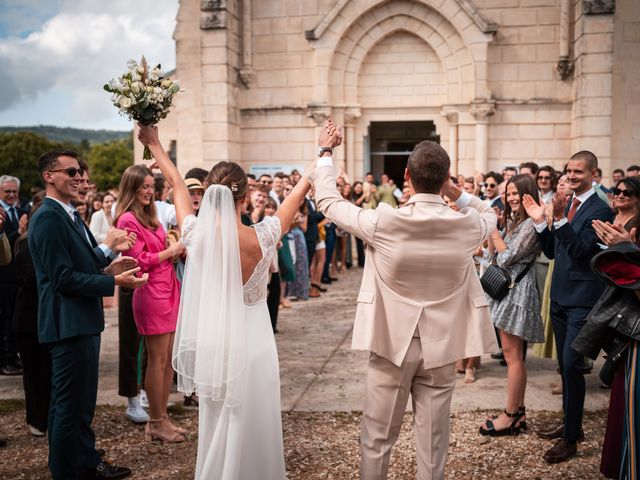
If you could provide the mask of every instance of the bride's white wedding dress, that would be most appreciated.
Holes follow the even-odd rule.
[[[280,222],[277,217],[268,217],[254,226],[263,256],[249,279],[242,287],[242,312],[237,316],[244,321],[243,344],[239,351],[243,357],[237,361],[242,367],[236,377],[243,379],[237,384],[233,384],[235,372],[230,373],[226,384],[217,391],[213,385],[213,393],[209,395],[207,385],[203,386],[196,380],[194,390],[200,394],[199,405],[199,435],[195,478],[205,480],[281,480],[286,478],[283,449],[280,395],[279,365],[276,346],[266,302],[270,263],[276,252],[281,230]],[[188,216],[183,223],[183,240],[191,256],[189,248],[192,234],[197,223],[206,219]],[[210,289],[204,288],[199,290],[214,295],[219,291],[232,290],[229,285],[221,284]],[[208,303],[209,315],[214,316],[219,305]],[[221,329],[233,329],[235,323],[231,322]],[[207,258],[197,259],[191,261],[206,262]],[[211,335],[225,335],[220,332],[210,332]],[[199,355],[198,349],[194,349],[194,357]],[[196,271],[194,277],[202,280]],[[195,359],[196,379],[198,367]],[[202,299],[204,304],[212,299]],[[224,262],[221,256],[216,262]],[[225,363],[234,362],[226,358]]]

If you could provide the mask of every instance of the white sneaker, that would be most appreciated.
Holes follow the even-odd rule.
[[[139,399],[140,405],[144,408],[149,408],[149,405],[147,395],[144,389],[141,389],[139,395]]]
[[[132,397],[128,399],[128,406],[126,414],[127,418],[133,422],[138,424],[147,423],[149,420],[149,415],[145,412],[140,403],[138,397]]]
[[[30,425],[28,425],[29,431],[31,435],[37,437],[41,437],[45,436],[45,432],[41,431],[38,429]]]

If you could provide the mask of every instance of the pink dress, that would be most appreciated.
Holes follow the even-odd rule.
[[[158,253],[166,249],[166,232],[160,224],[155,230],[144,227],[131,212],[126,212],[117,220],[117,227],[137,234],[137,241],[131,249],[122,254],[136,258],[142,273],[149,273],[148,284],[135,290],[133,297],[133,307],[134,319],[138,330],[141,335],[154,335],[175,332],[180,299],[179,285],[173,266],[170,260],[160,262]]]

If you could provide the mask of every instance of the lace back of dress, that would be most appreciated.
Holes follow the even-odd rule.
[[[269,282],[269,267],[272,258],[275,254],[278,241],[280,237],[280,223],[278,217],[273,217],[267,217],[261,222],[254,225],[254,227],[262,252],[263,257],[257,265],[251,277],[244,286],[243,291],[244,303],[248,306],[254,305],[267,299],[267,286]]]

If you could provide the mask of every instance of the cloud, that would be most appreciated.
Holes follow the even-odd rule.
[[[77,115],[78,123],[84,123],[93,117],[98,123],[108,117],[117,117],[115,107],[110,107],[108,94],[102,91],[102,85],[125,71],[127,59],[138,59],[144,54],[150,62],[163,64],[165,70],[175,67],[175,49],[172,37],[178,4],[176,0],[142,0],[135,3],[117,0],[106,2],[79,0],[72,2],[64,0],[61,4],[61,10],[43,23],[40,27],[23,38],[19,36],[0,37],[0,71],[4,72],[2,86],[0,90],[0,110],[11,110],[28,105],[60,90],[71,91],[73,99],[66,116],[72,113]]]

